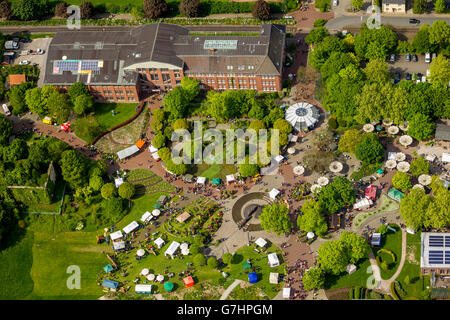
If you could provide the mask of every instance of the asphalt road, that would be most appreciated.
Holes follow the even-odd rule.
[[[389,16],[381,15],[381,24],[394,26],[395,27],[402,27],[419,28],[422,24],[427,24],[431,25],[435,20],[446,20],[450,25],[450,18],[426,17],[417,17],[420,21],[419,27],[409,23],[410,16],[399,17],[395,16]],[[363,16],[343,16],[334,19],[328,22],[325,26],[328,30],[342,30],[348,27],[359,27],[362,23],[366,21],[369,15]]]

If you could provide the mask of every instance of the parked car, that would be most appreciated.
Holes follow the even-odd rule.
[[[394,82],[395,84],[399,82],[400,80],[400,74],[401,73],[397,72],[395,74],[395,81]]]
[[[431,61],[431,56],[429,52],[428,51],[425,55],[425,61],[426,63],[430,63]]]
[[[390,57],[390,62],[395,62],[395,54],[391,54]]]
[[[37,50],[37,54],[40,55],[44,54],[45,52],[45,50],[38,48]]]
[[[407,62],[410,62],[411,60],[411,55],[408,53],[407,52],[405,58]]]
[[[412,55],[412,60],[413,62],[417,62],[418,60],[418,58],[416,54],[412,54],[411,57]]]
[[[32,52],[29,50],[22,50],[19,55],[21,56],[28,55]]]
[[[339,2],[338,0],[333,0],[333,6],[338,6]]]
[[[412,19],[409,19],[409,23],[412,24],[419,24],[420,22],[420,20],[414,18],[410,18]]]
[[[420,73],[419,73],[417,75],[419,82],[422,78],[422,74]]]
[[[2,106],[6,116],[10,116],[11,114],[11,113],[7,105],[5,104],[2,105]]]
[[[410,73],[406,73],[406,80],[411,80],[412,78],[411,74]]]
[[[22,60],[24,61],[20,61],[19,64],[20,65],[26,65],[30,64],[30,61],[28,60]]]
[[[426,71],[426,75],[428,78],[431,74],[430,69],[427,69]]]

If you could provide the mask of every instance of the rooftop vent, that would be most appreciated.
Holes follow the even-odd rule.
[[[171,40],[174,40],[174,37],[172,35],[168,38]]]
[[[136,53],[135,56],[136,58],[140,58],[141,57],[141,53]]]
[[[63,56],[62,59],[63,60],[67,60],[67,56]]]

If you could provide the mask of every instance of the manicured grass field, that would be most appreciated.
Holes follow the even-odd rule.
[[[388,233],[382,236],[382,239],[380,248],[373,248],[374,255],[377,255],[378,250],[382,248],[393,252],[396,258],[395,262],[389,265],[389,269],[385,271],[380,266],[380,272],[382,279],[388,280],[391,276],[392,277],[397,269],[401,259],[401,248],[402,234],[399,225],[390,224],[389,226],[397,230],[395,233],[392,231],[388,231]],[[389,255],[384,253],[381,255],[381,259],[385,258],[388,263],[392,261]]]
[[[102,130],[107,130],[127,120],[133,116],[136,112],[136,103],[95,103],[93,108],[94,110],[94,116]],[[112,115],[112,110],[116,111],[115,112],[115,116]]]
[[[197,165],[193,174],[197,176],[202,176],[212,181],[213,178],[219,178],[223,180],[224,181],[226,181],[226,175],[232,174],[236,173],[236,168],[234,165],[218,164],[213,164],[211,165],[204,163]]]
[[[365,287],[367,286],[367,281],[372,274],[367,272],[370,265],[369,259],[365,259],[356,264],[357,270],[353,274],[349,274],[346,272],[336,276],[336,275],[327,274],[325,281],[325,289],[334,289],[350,287],[358,286]]]
[[[33,261],[32,251],[34,235],[33,232],[27,232],[25,236],[12,246],[0,251],[0,299],[6,299],[10,300],[19,299],[25,299],[33,290],[34,283],[30,275],[30,271],[32,267]]]
[[[96,245],[96,233],[76,232],[49,234],[43,233],[35,233],[33,249],[33,265],[31,269],[31,276],[34,282],[34,290],[29,298],[34,299],[96,299],[102,295],[102,288],[96,284],[96,276],[108,262],[106,256],[100,252],[104,249],[100,246]],[[81,289],[69,289],[67,286],[67,280],[72,275],[67,273],[67,268],[72,265],[79,266],[81,273]]]
[[[60,208],[62,196],[63,198],[64,188],[65,182],[60,178],[58,178],[56,184],[52,201],[53,202],[49,204],[39,203],[31,203],[27,204],[27,208],[26,211],[29,212],[53,212],[58,213]]]

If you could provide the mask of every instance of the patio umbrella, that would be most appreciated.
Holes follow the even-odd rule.
[[[343,168],[343,164],[342,163],[338,161],[335,161],[331,163],[329,168],[331,172],[336,173],[341,172]]]
[[[425,186],[430,184],[432,179],[430,175],[427,174],[423,174],[418,177],[418,181],[421,185]]]
[[[311,186],[311,192],[315,192],[315,191],[320,189],[322,187],[320,185],[316,184],[315,184]]]
[[[147,280],[152,281],[156,280],[155,279],[155,275],[153,274],[149,274],[146,276]]]
[[[324,176],[320,177],[317,181],[318,185],[323,186],[327,185],[329,183],[329,179],[327,177]]]
[[[420,184],[416,184],[411,188],[414,189],[420,189],[424,190],[424,186]]]
[[[298,175],[302,175],[305,171],[305,168],[303,166],[299,165],[293,168],[293,170],[294,174]]]
[[[308,232],[307,234],[307,238],[310,239],[314,238],[315,234],[312,232]]]
[[[374,126],[371,124],[365,124],[363,127],[363,131],[367,132],[368,133],[373,132],[374,130]]]
[[[294,150],[296,149],[291,147],[287,149],[288,154],[294,154],[296,150]]]
[[[149,269],[146,268],[142,269],[141,274],[141,275],[145,276],[149,274]]]
[[[395,135],[396,134],[399,132],[399,128],[396,126],[389,126],[387,130],[389,134]]]
[[[160,276],[159,274],[156,278],[156,282],[157,281],[161,282],[164,281],[164,276],[160,274]]]
[[[140,257],[145,255],[145,250],[144,249],[140,249],[138,250],[137,250],[136,254]]]
[[[161,211],[159,209],[155,209],[152,211],[152,215],[155,216],[155,217],[160,215]]]
[[[391,126],[392,125],[392,121],[386,120],[384,120],[382,121],[383,125],[387,126]]]
[[[394,160],[387,160],[385,164],[385,166],[389,169],[393,169],[397,166],[397,162]]]
[[[174,286],[175,285],[171,282],[167,282],[164,284],[164,288],[167,292],[171,292],[173,290]]]
[[[395,160],[398,161],[404,161],[406,159],[406,155],[404,153],[400,152],[399,152],[395,154]]]
[[[188,249],[188,244],[185,242],[184,242],[180,245],[180,249],[183,250]]]
[[[402,161],[397,164],[397,170],[403,172],[408,172],[410,167],[410,164],[408,162]]]
[[[407,131],[409,127],[409,126],[408,122],[405,121],[399,125],[399,128],[403,131]]]
[[[413,141],[412,137],[408,135],[404,135],[400,137],[399,142],[401,145],[406,146],[410,145]]]
[[[181,254],[184,255],[188,255],[189,253],[189,249],[187,248],[183,248],[185,249],[181,249]]]

